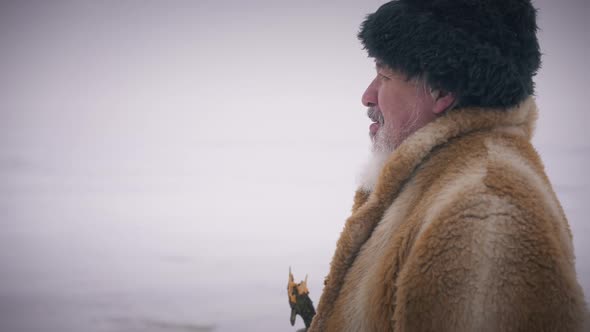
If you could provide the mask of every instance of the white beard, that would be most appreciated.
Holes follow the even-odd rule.
[[[377,134],[371,148],[371,153],[367,162],[362,169],[358,177],[359,187],[362,190],[368,192],[372,192],[377,184],[381,171],[394,149],[391,145],[390,139],[385,135],[385,131],[382,127]]]

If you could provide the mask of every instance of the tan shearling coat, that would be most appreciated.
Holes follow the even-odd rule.
[[[471,109],[453,110],[417,131],[399,146],[386,163],[372,192],[357,191],[353,211],[342,232],[310,331],[393,331],[397,332],[530,331],[581,331],[586,311],[583,292],[576,279],[571,233],[562,208],[545,173],[540,159],[530,142],[537,114],[534,100],[530,98],[511,110]]]

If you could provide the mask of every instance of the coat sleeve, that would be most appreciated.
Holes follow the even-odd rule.
[[[394,332],[437,331],[441,332],[484,331],[580,331],[586,314],[583,294],[576,280],[573,264],[563,252],[559,237],[555,233],[550,220],[534,219],[516,209],[495,210],[492,214],[485,205],[442,214],[417,235],[416,241],[400,273],[397,283],[396,305],[393,318]]]

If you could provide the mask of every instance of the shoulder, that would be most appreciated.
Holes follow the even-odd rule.
[[[517,213],[524,212],[545,214],[547,219],[558,220],[566,223],[564,213],[545,173],[543,165],[536,151],[528,141],[500,133],[481,133],[462,138],[448,144],[432,154],[431,158],[424,163],[422,169],[417,172],[418,183],[422,183],[424,199],[428,201],[428,209],[431,217],[438,216],[446,210],[456,214],[467,209],[503,213]]]
[[[398,280],[398,297],[400,306],[396,313],[399,324],[409,327],[415,322],[427,321],[439,330],[463,331],[459,326],[467,326],[466,330],[480,330],[493,325],[499,330],[513,326],[542,329],[552,325],[557,331],[569,325],[574,331],[584,310],[583,295],[576,280],[569,231],[565,217],[532,147],[521,142],[507,140],[500,137],[480,137],[461,149],[462,154],[442,151],[435,158],[449,161],[433,180],[429,190],[425,192],[424,216],[413,245]]]
[[[539,157],[528,141],[514,139],[508,136],[487,134],[473,137],[443,151],[436,158],[448,161],[441,171],[440,167],[424,196],[426,210],[418,239],[422,236],[427,237],[431,234],[445,234],[452,231],[468,234],[473,239],[483,236],[495,238],[508,234],[513,238],[522,239],[529,238],[539,243],[544,242],[557,244],[561,254],[573,259],[571,244],[571,234],[562,208],[545,173]]]

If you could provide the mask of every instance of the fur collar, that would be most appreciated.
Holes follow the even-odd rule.
[[[325,281],[325,286],[310,331],[319,331],[324,330],[324,319],[330,316],[333,305],[337,298],[347,272],[363,245],[367,240],[387,209],[399,194],[403,185],[412,175],[414,171],[429,154],[435,148],[446,144],[450,139],[478,131],[503,131],[531,140],[537,115],[537,109],[533,98],[529,97],[518,106],[510,109],[503,110],[476,108],[457,109],[447,113],[422,128],[409,137],[392,153],[381,172],[374,191],[368,192],[360,190],[356,192],[352,215],[348,219],[338,241],[335,253],[331,263],[330,271]]]

